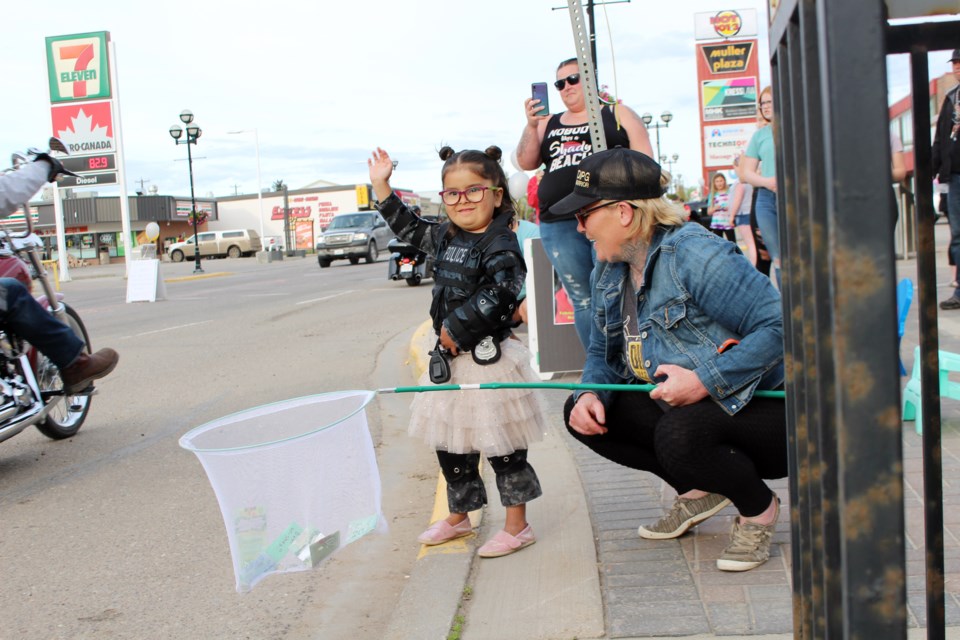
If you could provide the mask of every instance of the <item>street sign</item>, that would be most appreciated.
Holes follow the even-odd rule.
[[[116,170],[111,172],[95,173],[84,174],[78,177],[68,176],[63,176],[57,180],[58,187],[80,187],[113,184],[117,184],[118,182]]]

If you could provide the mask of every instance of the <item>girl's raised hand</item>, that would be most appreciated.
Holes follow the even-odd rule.
[[[372,154],[371,158],[367,160],[368,164],[369,174],[372,183],[384,183],[388,182],[393,170],[393,163],[387,152],[378,147]]]

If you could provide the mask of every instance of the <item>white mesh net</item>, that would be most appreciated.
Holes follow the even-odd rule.
[[[346,391],[299,398],[256,408],[221,418],[191,430],[180,439],[180,445],[198,455],[216,494],[226,526],[238,591],[248,591],[267,574],[311,569],[340,548],[375,529],[386,530],[381,511],[381,486],[372,442],[364,410],[375,394],[370,391]]]

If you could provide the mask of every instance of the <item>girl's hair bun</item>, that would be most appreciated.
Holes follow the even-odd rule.
[[[495,161],[499,162],[502,157],[502,151],[499,147],[495,145],[491,145],[484,151],[485,155],[486,155]]]
[[[439,156],[441,160],[445,161],[449,158],[455,153],[453,149],[449,146],[443,146],[439,151]]]

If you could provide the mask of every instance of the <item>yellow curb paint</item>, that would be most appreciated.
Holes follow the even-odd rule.
[[[410,344],[410,351],[411,361],[414,366],[415,376],[418,381],[427,368],[427,361],[426,354],[421,351],[420,346],[424,337],[432,330],[432,320],[427,320],[416,329]]]
[[[437,545],[422,545],[417,557],[418,560],[428,555],[462,553],[471,552],[466,542],[471,539],[477,537],[475,533]],[[433,513],[430,519],[430,523],[446,518],[449,514],[446,496],[446,483],[441,471],[438,476]],[[483,510],[479,509],[467,514],[472,526],[476,529],[481,525]],[[483,461],[481,458],[480,469],[482,474]]]
[[[410,346],[411,360],[418,380],[426,370],[427,366],[426,354],[420,349],[423,339],[432,329],[432,322],[428,319],[415,331]],[[417,557],[418,560],[429,555],[461,553],[468,553],[470,550],[466,541],[476,537],[475,533],[468,536],[455,539],[439,545],[421,545],[421,549]],[[449,512],[446,496],[447,488],[442,472],[438,472],[438,477],[433,510],[430,520],[431,524],[448,516]],[[467,514],[474,528],[478,528],[482,522],[482,508]],[[482,476],[483,458],[480,462],[480,471]]]
[[[216,272],[214,273],[209,273],[164,279],[164,282],[177,282],[194,280],[219,277],[235,275],[229,272]]]

